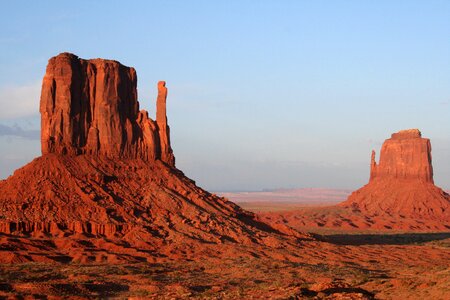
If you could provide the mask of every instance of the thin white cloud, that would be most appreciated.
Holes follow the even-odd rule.
[[[20,86],[6,86],[0,87],[0,119],[9,119],[29,116],[31,115],[38,114],[41,84],[41,82],[36,82]]]
[[[0,136],[11,136],[24,138],[34,140],[39,140],[40,138],[40,130],[30,129],[24,129],[18,125],[10,126],[0,124]]]

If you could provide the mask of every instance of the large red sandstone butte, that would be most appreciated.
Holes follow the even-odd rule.
[[[372,152],[370,179],[368,184],[351,194],[347,200],[340,205],[372,215],[386,215],[400,218],[431,219],[441,219],[448,222],[450,218],[450,198],[448,194],[434,185],[430,140],[422,137],[419,129],[410,129],[396,132],[382,144],[379,163],[375,162],[375,151]]]
[[[41,261],[153,261],[164,258],[213,256],[229,251],[245,253],[242,249],[238,250],[236,245],[255,245],[269,248],[288,244],[294,246],[302,235],[286,226],[275,229],[257,219],[254,214],[243,210],[232,202],[204,191],[175,167],[175,160],[171,147],[166,112],[167,90],[163,81],[158,83],[156,122],[151,119],[146,111],[140,111],[137,96],[137,79],[135,70],[112,60],[97,59],[85,60],[67,52],[50,59],[44,76],[40,103],[42,155],[16,171],[8,179],[0,181],[0,262]]]
[[[135,69],[124,66],[117,61],[98,59],[85,60],[68,53],[63,53],[50,59],[47,68],[43,81],[40,103],[42,154],[54,153],[74,155],[81,154],[91,154],[109,157],[138,158],[149,160],[160,159],[172,166],[176,165],[170,144],[166,113],[166,104],[167,90],[163,81],[158,83],[157,114],[156,122],[149,118],[147,111],[139,111],[139,104],[137,100],[137,78]]]

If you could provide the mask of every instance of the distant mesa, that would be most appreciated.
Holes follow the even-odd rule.
[[[450,199],[448,194],[434,185],[430,139],[422,138],[421,132],[417,129],[410,129],[397,132],[384,142],[381,149],[379,163],[375,160],[375,151],[372,152],[369,184],[352,193],[342,206],[361,211],[367,214],[382,214],[420,219],[437,218],[450,219]]]

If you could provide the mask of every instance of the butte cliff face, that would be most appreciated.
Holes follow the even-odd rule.
[[[217,256],[227,252],[244,255],[258,247],[287,247],[294,245],[301,234],[285,226],[277,229],[259,221],[257,217],[224,198],[211,194],[200,188],[175,167],[175,160],[171,147],[166,112],[167,89],[163,81],[158,83],[156,122],[151,119],[146,111],[138,111],[136,71],[115,61],[99,59],[85,60],[67,52],[50,59],[43,81],[40,108],[42,119],[42,155],[18,170],[7,179],[0,182],[0,262],[45,261],[74,261],[81,262],[98,261],[154,261],[166,258],[198,258],[204,255]]]
[[[50,59],[47,68],[43,81],[40,106],[41,118],[41,130],[42,154],[53,153],[68,155],[88,154],[111,157],[138,158],[149,160],[161,159],[172,167],[176,164],[170,144],[169,131],[166,114],[166,104],[167,90],[164,82],[158,83],[157,118],[156,122],[149,118],[147,112],[139,110],[139,104],[137,100],[137,82],[136,71],[132,68],[123,65],[116,61],[99,59],[85,60],[68,53],[63,53]]]
[[[372,215],[386,215],[400,217],[408,217],[418,219],[429,218],[450,221],[450,200],[449,195],[434,185],[430,139],[422,138],[421,133],[417,128],[396,132],[382,144],[379,163],[375,160],[375,151],[372,152],[370,176],[369,184],[352,193],[342,205]]]
[[[403,130],[396,133],[392,134],[391,138],[386,140],[383,144],[381,151],[379,165],[375,160],[375,150],[372,153],[370,180],[381,179],[404,180],[419,181],[433,183],[433,174],[431,152],[431,144],[429,139],[421,138],[421,132],[417,129],[412,129],[408,130]]]

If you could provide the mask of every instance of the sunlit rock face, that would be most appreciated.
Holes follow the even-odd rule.
[[[157,122],[149,118],[147,111],[139,111],[139,103],[137,99],[137,79],[135,69],[123,65],[116,61],[101,59],[83,60],[72,54],[63,53],[50,59],[43,80],[40,106],[41,118],[41,132],[42,154],[53,153],[69,155],[90,154],[111,157],[138,158],[149,160],[160,159],[172,166],[176,164],[170,144],[169,128],[167,124],[166,107],[167,90],[163,81],[158,83],[157,114]]]
[[[137,95],[135,70],[112,60],[97,59],[85,60],[67,52],[50,59],[43,81],[40,108],[42,120],[42,155],[14,172],[7,180],[0,180],[0,236],[0,249],[6,250],[0,256],[0,263],[36,261],[52,261],[51,257],[73,262],[152,262],[169,259],[199,259],[213,255],[236,256],[247,251],[251,257],[256,249],[269,249],[268,256],[274,249],[297,248],[299,238],[312,239],[310,235],[300,233],[285,225],[274,228],[259,221],[257,217],[224,198],[210,193],[202,189],[175,167],[175,160],[170,143],[170,133],[166,112],[167,89],[164,81],[159,81],[156,103],[156,121],[151,119],[146,111],[140,111]],[[16,237],[20,247],[11,247],[9,235]]]
[[[375,161],[375,152],[373,152],[371,166],[371,180],[380,179],[407,180],[416,180],[433,183],[433,175],[431,151],[431,144],[429,139],[421,138],[421,132],[417,129],[401,130],[396,133],[392,134],[391,138],[385,141],[381,149],[379,165]]]

